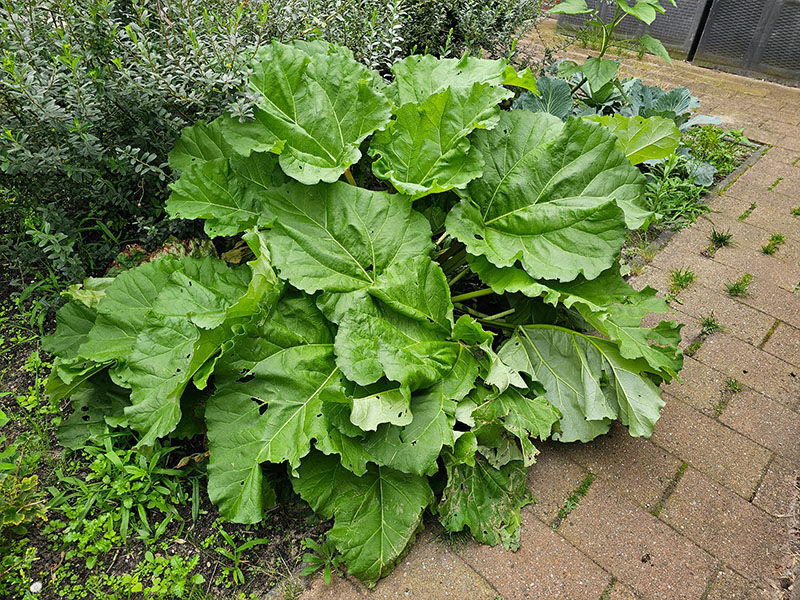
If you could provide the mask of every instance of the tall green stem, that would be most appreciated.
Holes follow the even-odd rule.
[[[480,290],[458,295],[451,298],[451,302],[463,302],[463,301],[488,295],[495,293],[491,288],[486,288]]]

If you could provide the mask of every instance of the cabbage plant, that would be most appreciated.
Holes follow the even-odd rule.
[[[161,256],[111,278],[92,279],[71,290],[45,348],[57,356],[49,386],[53,397],[71,397],[75,413],[65,422],[62,439],[75,445],[112,427],[131,427],[143,448],[166,436],[206,435],[208,453],[208,495],[227,520],[256,523],[276,501],[274,478],[283,475],[318,514],[334,520],[328,536],[353,575],[371,582],[390,572],[431,510],[448,531],[468,530],[483,543],[519,547],[520,509],[530,501],[524,474],[537,455],[535,440],[591,441],[619,419],[634,436],[650,436],[663,404],[658,385],[675,377],[681,366],[679,326],[672,322],[642,328],[643,316],[669,310],[651,287],[636,292],[620,274],[619,256],[628,228],[638,228],[650,217],[643,204],[645,181],[609,129],[588,120],[503,108],[520,88],[536,93],[535,78],[502,60],[409,58],[394,64],[392,83],[355,61],[348,49],[317,41],[269,45],[255,59],[248,82],[259,106],[250,122],[227,116],[185,129],[169,157],[179,175],[165,209],[175,218],[204,220],[206,234],[229,249],[220,259],[208,244],[189,254]]]

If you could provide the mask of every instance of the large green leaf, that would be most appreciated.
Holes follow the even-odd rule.
[[[225,321],[229,307],[235,304],[246,292],[253,273],[246,267],[230,268],[224,261],[208,257],[204,259],[183,259],[180,270],[173,272],[153,304],[152,311],[164,317],[187,317],[190,322],[204,329],[212,329],[220,325]]]
[[[613,266],[590,281],[581,275],[568,283],[555,280],[535,279],[518,267],[495,267],[483,256],[468,256],[470,266],[483,282],[497,294],[512,293],[521,293],[532,298],[540,297],[546,302],[554,306],[560,303],[569,308],[577,304],[581,305],[594,312],[604,312],[610,304],[624,302],[629,298],[637,296],[638,292],[621,277],[618,264]]]
[[[481,400],[471,414],[476,423],[501,423],[508,432],[517,437],[521,446],[524,465],[529,466],[534,463],[534,459],[538,452],[531,441],[535,438],[545,440],[550,437],[554,426],[561,416],[544,397],[533,394],[529,396],[523,394],[520,390],[509,388],[499,395],[488,394],[479,387],[482,392],[475,396]]]
[[[398,382],[412,390],[428,387],[451,371],[460,355],[460,344],[446,340],[448,334],[443,334],[441,327],[434,322],[409,317],[397,311],[361,292],[352,296],[345,308],[339,307],[343,314],[335,340],[337,363],[348,378],[362,385],[374,383],[383,376]],[[440,297],[442,301],[449,302],[449,296]]]
[[[348,567],[348,573],[370,582],[387,574],[402,555],[421,523],[423,511],[434,498],[426,477],[398,472],[386,467],[372,467],[361,477],[357,477],[340,466],[337,458],[314,454],[304,460],[299,470],[299,477],[292,480],[295,491],[317,511],[329,518],[334,517],[334,525],[327,537],[337,548]]]
[[[615,146],[615,138],[603,128],[580,119],[570,119],[565,125],[550,114],[513,111],[503,114],[495,130],[476,132],[474,143],[481,151],[487,163],[483,177],[470,183],[461,200],[447,218],[447,230],[466,245],[468,253],[484,256],[497,267],[511,267],[517,260],[532,277],[569,281],[581,275],[591,280],[613,264],[625,239],[625,216],[633,226],[640,226],[648,214],[638,206],[645,179]]]
[[[447,396],[445,389],[441,383],[425,391],[413,395],[411,402],[412,421],[404,427],[386,424],[379,427],[377,432],[366,437],[362,445],[378,465],[391,467],[404,472],[420,475],[433,474],[438,469],[436,461],[444,446],[454,446],[453,428],[456,403]]]
[[[95,310],[80,302],[71,301],[58,310],[56,317],[56,330],[52,335],[42,336],[42,347],[44,351],[59,357],[68,359],[77,357],[81,346],[88,338],[89,333],[94,326],[97,316]]]
[[[415,256],[395,263],[376,277],[374,286],[368,290],[369,295],[363,291],[340,298],[332,317],[339,325],[335,343],[337,363],[347,377],[361,385],[372,384],[384,375],[412,390],[428,387],[455,369],[461,355],[459,343],[448,341],[452,328],[452,306],[446,279],[439,266],[426,256]]]
[[[242,123],[232,119],[222,121],[222,129],[226,139],[236,151],[246,156],[253,152],[273,152],[279,155],[280,166],[287,175],[307,185],[336,181],[348,166],[358,161],[361,156],[359,145],[369,135],[387,124],[390,117],[389,101],[378,89],[379,76],[355,61],[350,50],[320,40],[311,42],[299,41],[288,45],[275,42],[258,52],[249,81],[251,89],[260,95],[254,121]]]
[[[537,79],[538,96],[530,93],[522,94],[514,103],[513,108],[528,110],[534,112],[545,112],[553,115],[564,121],[573,109],[573,99],[569,83],[563,79],[551,77],[541,77]]]
[[[86,341],[79,350],[81,356],[98,362],[118,359],[123,360],[127,358],[140,331],[159,293],[166,284],[171,273],[180,268],[180,262],[170,257],[164,257],[120,273],[106,290],[106,294],[97,305],[98,316],[95,325],[89,333]]]
[[[472,466],[450,459],[445,461],[448,480],[438,507],[440,521],[446,530],[456,532],[468,527],[473,536],[481,542],[494,546],[500,542],[508,550],[517,550],[520,544],[521,508],[533,501],[532,497],[526,488],[526,469],[520,461],[510,463],[499,469],[492,467],[482,456],[476,456]]]
[[[234,235],[258,224],[264,224],[260,194],[260,189],[243,178],[237,177],[228,158],[219,158],[190,166],[175,183],[169,184],[172,191],[166,205],[166,210],[174,218],[194,219],[199,218],[205,219],[204,230],[210,237]]]
[[[125,371],[115,378],[116,382],[131,389],[131,405],[127,407],[125,413],[131,427],[140,433],[139,446],[148,446],[175,429],[181,418],[180,401],[181,396],[197,370],[208,360],[219,353],[229,334],[221,328],[208,331],[200,329],[184,317],[173,317],[154,314],[145,322],[145,328],[138,336],[125,363]]]
[[[499,354],[507,362],[530,376],[544,386],[547,400],[561,412],[560,431],[552,437],[565,442],[580,440],[586,442],[608,431],[612,419],[620,418],[634,436],[649,436],[664,404],[658,388],[649,377],[655,370],[643,359],[631,360],[623,357],[614,343],[604,339],[549,325],[530,325],[518,329],[516,334],[505,343]]]
[[[479,153],[473,149],[467,137],[475,128],[491,128],[497,121],[500,113],[498,103],[511,95],[506,90],[477,82],[472,88],[450,88],[432,95],[419,104],[406,104],[395,111],[396,120],[391,122],[386,131],[376,134],[370,146],[370,154],[377,158],[372,166],[375,175],[391,182],[398,191],[416,198],[457,188],[462,189],[482,172],[483,160]]]
[[[124,409],[129,403],[129,391],[114,384],[109,378],[106,372],[91,379],[88,384],[71,395],[71,405],[74,411],[70,416],[62,421],[57,431],[57,437],[60,444],[75,451],[89,442],[99,443],[109,430],[109,421],[118,422],[124,418]]]
[[[322,437],[327,429],[322,413],[321,393],[326,387],[339,384],[339,373],[334,363],[331,334],[307,296],[290,296],[278,303],[272,313],[255,328],[239,337],[230,355],[222,358],[220,369],[222,376],[216,391],[207,403],[206,416],[210,456],[209,471],[209,496],[225,517],[238,522],[252,523],[261,520],[264,506],[262,495],[263,479],[260,465],[264,462],[280,463],[285,461],[295,470],[300,464],[300,459],[309,452],[311,439]]]
[[[433,248],[429,224],[423,216],[412,209],[409,200],[401,196],[366,190],[343,183],[323,184],[310,188],[297,184],[290,184],[265,194],[265,211],[275,222],[275,228],[269,236],[272,258],[282,277],[298,288],[310,293],[322,290],[326,292],[352,292],[374,285],[376,277],[390,265],[409,257],[428,255]]]
[[[233,154],[233,150],[225,139],[221,129],[221,120],[218,119],[210,123],[200,120],[190,127],[184,128],[179,139],[169,154],[169,163],[172,169],[186,170],[193,165],[221,158],[229,157]]]
[[[439,59],[430,55],[412,55],[394,64],[391,70],[395,77],[394,81],[386,90],[387,95],[397,107],[411,103],[419,105],[435,94],[448,89],[457,90],[471,90],[476,83],[490,84],[496,86],[503,84],[509,75],[507,71],[508,63],[505,59],[491,60],[483,60],[466,55],[459,59]]]
[[[623,357],[630,359],[643,359],[663,378],[667,380],[677,376],[677,372],[682,368],[683,358],[677,346],[681,340],[680,330],[683,325],[672,321],[663,321],[653,328],[644,328],[641,324],[644,317],[654,313],[659,314],[669,312],[669,308],[665,301],[657,296],[655,289],[648,288],[628,298],[628,302],[610,304],[602,310],[591,309],[587,306],[578,307],[582,315],[593,327],[619,344],[619,351]]]
[[[671,155],[677,148],[680,141],[680,132],[672,120],[659,117],[645,118],[637,116],[628,117],[618,114],[604,116],[594,115],[583,118],[599,123],[612,131],[617,138],[617,147],[623,151],[633,165],[649,160],[665,158]]]
[[[563,1],[550,8],[547,12],[550,14],[585,14],[593,12],[588,6],[585,0],[561,0]]]

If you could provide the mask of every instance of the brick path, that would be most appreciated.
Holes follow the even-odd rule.
[[[710,335],[684,366],[683,383],[665,386],[666,407],[651,440],[630,438],[622,427],[589,444],[544,444],[537,464],[530,469],[529,486],[540,502],[523,510],[522,548],[516,553],[471,543],[461,550],[444,545],[431,530],[423,533],[395,571],[370,591],[353,581],[340,579],[328,588],[316,579],[302,599],[396,598],[482,600],[612,600],[655,599],[747,600],[779,597],[780,583],[776,580],[798,556],[789,549],[800,461],[800,219],[789,212],[800,203],[800,90],[700,68],[679,61],[672,67],[660,61],[625,59],[623,73],[666,88],[684,85],[702,100],[702,113],[720,116],[725,127],[742,128],[750,139],[773,145],[764,157],[709,203],[714,211],[695,226],[676,235],[634,281],[664,291],[670,269],[690,267],[699,278],[672,303],[677,319],[685,321],[684,346],[698,334],[697,316],[714,313],[725,329]],[[590,471],[597,477],[576,509],[553,528],[558,509]],[[711,258],[701,255],[712,227],[733,233],[736,246],[721,249]],[[754,275],[748,298],[731,298],[723,285],[747,272]],[[786,241],[773,256],[760,251],[772,233],[784,233]],[[726,383],[730,377],[741,383],[741,391],[733,394]],[[757,206],[744,221],[738,218],[753,202]],[[800,599],[800,582],[791,597]]]

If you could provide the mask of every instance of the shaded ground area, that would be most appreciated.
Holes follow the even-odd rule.
[[[698,278],[672,302],[675,318],[686,323],[683,346],[694,346],[682,374],[684,385],[673,383],[665,388],[666,407],[651,440],[629,438],[621,427],[591,444],[545,444],[536,465],[529,470],[529,486],[540,502],[523,510],[522,547],[516,554],[476,544],[446,545],[433,530],[423,533],[402,565],[370,591],[350,580],[338,579],[329,588],[316,579],[303,599],[395,598],[487,600],[546,599],[605,600],[660,599],[742,600],[800,597],[800,584],[791,585],[799,554],[797,509],[800,468],[800,208],[800,163],[800,90],[700,68],[679,61],[673,66],[654,60],[625,59],[622,73],[665,88],[685,86],[701,99],[703,113],[721,116],[724,127],[742,129],[747,138],[773,146],[759,161],[708,203],[713,211],[694,226],[679,233],[634,280],[636,286],[651,285],[665,295],[671,270],[690,268]],[[708,253],[710,230],[732,232],[735,245]],[[729,296],[725,285],[752,274],[747,296]],[[702,336],[698,319],[712,313],[723,329]],[[777,232],[786,238],[772,255],[761,250]]]

